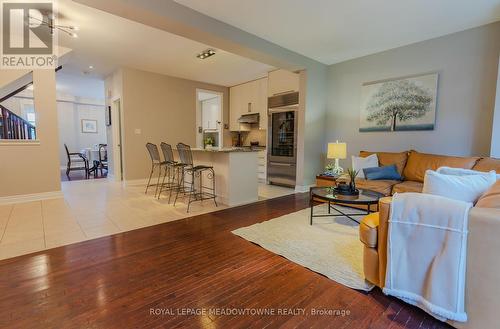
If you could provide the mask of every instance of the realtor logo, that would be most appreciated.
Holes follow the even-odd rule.
[[[11,0],[3,0],[1,3],[1,11],[2,23],[0,27],[2,40],[0,54],[1,58],[0,67],[4,69],[24,69],[47,68],[55,68],[57,63],[57,58],[54,53],[55,43],[56,37],[55,30],[42,23],[48,20],[54,18],[54,4],[52,1],[28,2],[23,2]]]

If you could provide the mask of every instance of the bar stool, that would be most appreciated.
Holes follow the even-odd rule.
[[[149,153],[151,160],[151,170],[145,192],[145,194],[147,194],[148,188],[151,186],[155,185],[156,186],[155,193],[155,197],[157,193],[162,170],[162,168],[166,166],[166,162],[165,161],[161,161],[157,145],[152,143],[148,143],[147,142],[146,147]],[[157,184],[150,184],[151,182],[152,177],[156,169],[158,169],[158,173]]]
[[[160,185],[160,189],[158,195],[159,200],[163,191],[169,191],[169,204],[172,196],[172,191],[180,188],[179,182],[178,178],[182,169],[185,165],[174,160],[173,152],[171,145],[163,142],[161,142],[160,147],[162,151],[166,164],[162,182]]]
[[[179,153],[180,163],[183,164],[179,185],[174,202],[174,206],[181,191],[185,194],[188,194],[188,205],[187,212],[189,212],[191,202],[213,199],[216,207],[218,206],[216,201],[215,186],[215,173],[213,167],[211,166],[200,165],[194,166],[193,161],[192,154],[190,146],[182,143],[177,144],[177,149]],[[203,172],[207,173],[206,177],[212,181],[212,187],[203,186]],[[186,175],[191,176],[191,180],[186,182],[185,177]],[[196,188],[195,179],[199,178],[199,184]],[[188,187],[184,188],[187,183]]]

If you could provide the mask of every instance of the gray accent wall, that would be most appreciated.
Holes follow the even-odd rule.
[[[497,82],[496,91],[496,95],[494,115],[492,127],[492,137],[490,157],[491,156],[496,158],[500,158],[500,54],[499,57],[499,65]]]
[[[500,22],[491,24],[442,37],[398,48],[329,66],[328,77],[328,107],[326,119],[326,143],[338,140],[347,142],[349,159],[361,150],[378,151],[400,151],[412,149],[422,152],[463,156],[474,155],[487,157],[490,153],[492,134],[492,125],[495,100],[500,47]],[[429,72],[439,72],[435,131],[398,132],[378,132],[362,133],[358,132],[362,83]],[[343,160],[343,166],[350,166],[350,160]],[[327,152],[325,144],[323,152]]]

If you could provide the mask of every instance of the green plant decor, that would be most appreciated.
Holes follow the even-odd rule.
[[[350,187],[352,191],[354,191],[356,190],[356,186],[355,179],[359,173],[359,170],[357,171],[351,168],[349,168],[348,170],[347,168],[347,173],[350,179]]]
[[[333,170],[334,168],[334,164],[332,163],[325,166],[325,173],[332,175]]]
[[[213,137],[207,136],[209,137],[205,137],[204,141],[204,145],[206,146],[211,145],[209,146],[213,146],[215,142]]]

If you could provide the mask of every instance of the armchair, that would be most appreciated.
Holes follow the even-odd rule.
[[[450,321],[450,324],[458,328],[497,328],[498,324],[497,310],[500,309],[500,286],[498,282],[500,278],[500,259],[497,254],[500,249],[500,208],[483,208],[476,206],[469,212],[469,229],[467,255],[467,276],[466,281],[465,304],[469,320],[464,323]],[[387,261],[387,246],[388,224],[391,206],[391,197],[381,198],[379,205],[379,212],[368,215],[362,221],[359,228],[361,241],[364,245],[364,275],[367,280],[380,287],[384,287],[385,281]],[[495,196],[500,197],[500,194],[491,194]]]

